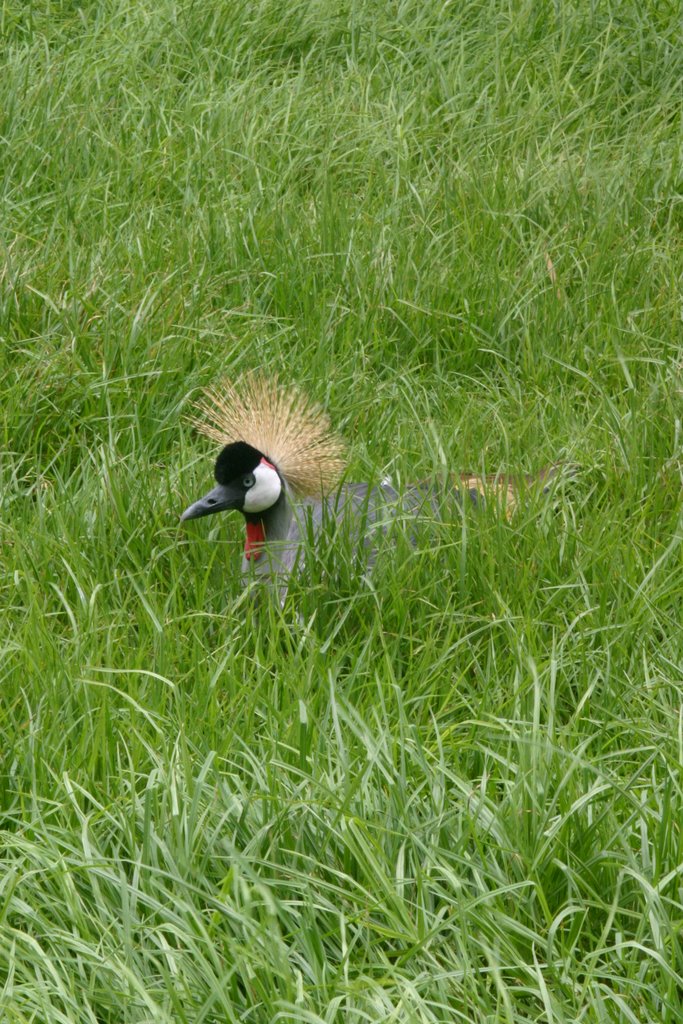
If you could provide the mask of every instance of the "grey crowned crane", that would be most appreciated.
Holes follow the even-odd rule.
[[[303,565],[303,548],[307,537],[320,538],[326,523],[343,523],[356,545],[361,545],[371,564],[377,535],[396,516],[406,518],[443,511],[445,489],[442,482],[410,484],[398,491],[387,482],[372,486],[363,483],[339,482],[345,469],[344,444],[331,429],[328,417],[298,390],[281,386],[276,379],[249,373],[238,386],[226,381],[219,389],[208,389],[198,408],[202,416],[193,420],[198,430],[223,446],[215,463],[216,486],[182,513],[181,522],[236,509],[246,520],[246,536],[242,565],[243,575],[275,579],[284,597],[290,572]],[[520,482],[499,475],[483,476],[464,474],[450,478],[447,492],[457,500],[477,503],[487,495],[495,495],[508,514],[515,508]],[[523,487],[556,475],[559,467],[551,466],[535,477],[525,477]]]

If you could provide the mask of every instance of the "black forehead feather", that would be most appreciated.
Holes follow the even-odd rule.
[[[225,484],[233,480],[237,477],[252,472],[259,464],[263,456],[257,449],[242,441],[238,441],[228,445],[222,449],[216,461],[214,473],[216,481],[220,484]]]

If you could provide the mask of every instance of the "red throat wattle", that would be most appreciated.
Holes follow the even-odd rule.
[[[262,553],[261,547],[265,540],[265,533],[262,522],[254,523],[246,522],[246,538],[244,552],[246,560],[254,559],[258,559]]]
[[[246,522],[246,538],[244,552],[246,560],[257,559],[262,555],[261,547],[265,541],[265,533],[262,522],[254,523]],[[264,457],[262,457],[259,463],[275,471],[275,466]]]

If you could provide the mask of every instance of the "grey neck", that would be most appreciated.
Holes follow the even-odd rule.
[[[247,515],[247,521],[261,523],[266,537],[260,556],[249,561],[243,556],[242,569],[245,579],[255,576],[261,579],[267,578],[277,583],[281,603],[284,602],[287,590],[287,579],[296,561],[298,544],[290,541],[290,534],[294,517],[294,511],[291,497],[284,488],[276,504],[263,513]]]
[[[284,485],[280,496],[275,504],[265,511],[257,514],[249,514],[245,517],[248,522],[262,523],[266,543],[284,541],[288,538],[293,515],[291,499]]]

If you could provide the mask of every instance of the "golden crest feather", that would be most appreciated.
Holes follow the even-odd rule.
[[[284,387],[276,377],[250,372],[236,383],[226,380],[217,386],[206,389],[203,399],[195,405],[202,416],[191,421],[201,433],[222,445],[243,441],[255,448],[274,464],[294,493],[300,497],[319,496],[334,487],[346,467],[343,440],[332,429],[327,414],[296,387]]]

